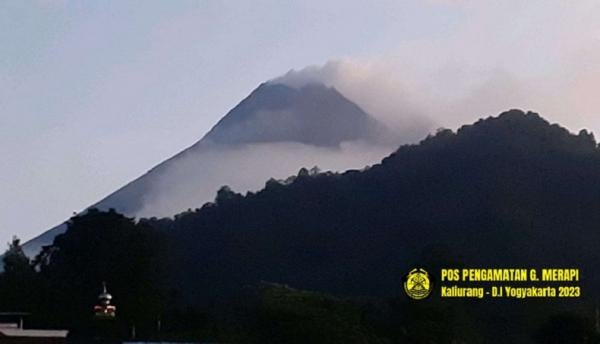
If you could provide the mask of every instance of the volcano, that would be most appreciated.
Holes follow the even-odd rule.
[[[267,82],[260,85],[228,113],[199,141],[86,209],[93,208],[104,210],[112,208],[129,216],[170,216],[185,210],[199,207],[204,203],[213,199],[218,188],[223,185],[232,185],[239,191],[258,189],[271,177],[284,178],[296,172],[301,167],[318,165],[336,169],[361,168],[380,159],[391,150],[389,145],[390,131],[382,124],[340,93],[335,88],[316,83],[293,87],[275,82]],[[64,222],[24,244],[24,250],[28,256],[34,256],[43,246],[51,244],[55,236],[64,232],[67,226]],[[339,159],[343,146],[352,143],[365,147],[377,147],[361,155],[350,153],[353,159]],[[257,159],[271,160],[275,163],[255,163]]]

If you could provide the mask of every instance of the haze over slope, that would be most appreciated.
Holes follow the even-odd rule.
[[[271,177],[284,178],[297,172],[299,168],[317,166],[326,170],[343,170],[351,168],[361,168],[379,160],[393,149],[394,145],[391,131],[333,88],[316,83],[310,83],[293,87],[274,82],[262,84],[245,99],[230,111],[198,142],[92,206],[101,209],[113,208],[130,216],[158,217],[169,216],[187,209],[199,207],[205,202],[213,200],[217,189],[225,184],[240,192],[259,189]],[[65,226],[61,225],[26,243],[25,249],[28,254],[35,254],[42,245],[50,244],[54,237],[65,230]]]

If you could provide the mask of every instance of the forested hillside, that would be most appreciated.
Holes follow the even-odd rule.
[[[349,331],[362,342],[446,342],[459,339],[468,342],[552,342],[564,334],[576,343],[593,340],[593,309],[599,283],[596,273],[600,259],[600,152],[592,135],[583,130],[576,136],[534,114],[513,110],[453,131],[443,130],[415,145],[403,146],[374,167],[338,174],[305,170],[284,181],[269,180],[262,191],[242,195],[221,187],[214,201],[170,219],[143,219],[136,222],[114,212],[91,211],[70,221],[68,229],[32,263],[36,271],[21,263],[19,279],[9,276],[10,268],[2,277],[2,293],[34,293],[34,297],[21,296],[13,307],[27,308],[40,315],[41,324],[51,312],[54,325],[82,323],[103,279],[113,290],[124,327],[135,321],[147,336],[153,336],[153,319],[161,318],[172,333],[268,343],[270,324],[279,324],[278,342],[287,338],[305,339],[325,322],[332,342],[348,342],[338,331]],[[446,266],[539,267],[579,267],[582,272],[583,299],[566,301],[573,314],[563,314],[565,301],[447,301],[435,296],[418,304],[408,301],[402,291],[402,276],[414,266],[422,266],[432,272]],[[275,292],[264,292],[263,282],[282,284],[290,287],[271,286]],[[19,288],[29,281],[35,280],[37,288]],[[302,322],[309,331],[293,327]],[[280,294],[279,304],[268,300]]]

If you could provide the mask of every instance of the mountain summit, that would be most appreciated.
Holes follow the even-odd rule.
[[[210,142],[222,144],[237,144],[290,141],[320,146],[339,146],[342,142],[359,140],[376,141],[387,134],[386,128],[341,94],[334,88],[319,84],[308,84],[298,88],[288,86],[281,84],[263,83],[224,117],[218,123],[204,138],[200,143]]]
[[[262,84],[223,117],[202,139],[187,149],[153,168],[147,173],[91,206],[103,210],[112,208],[129,216],[169,216],[190,208],[195,208],[213,199],[218,188],[223,185],[232,185],[238,192],[261,188],[270,177],[283,178],[295,173],[300,167],[325,166],[336,160],[336,169],[359,168],[376,161],[389,152],[388,148],[379,147],[377,152],[371,150],[368,155],[353,154],[352,160],[340,160],[341,145],[347,142],[366,144],[380,143],[390,136],[387,128],[333,88],[320,84],[309,84],[298,88],[272,82]],[[36,254],[42,246],[51,244],[54,237],[66,230],[66,224],[61,224],[25,244],[25,252],[31,256]],[[270,160],[283,160],[274,165],[257,162],[266,157]],[[319,155],[324,150],[328,153]],[[337,160],[331,157],[336,154]]]

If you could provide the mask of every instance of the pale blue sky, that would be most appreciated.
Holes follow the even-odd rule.
[[[581,77],[568,80],[574,88],[597,85],[596,56],[598,9],[592,2],[582,2],[575,8],[565,1],[503,2],[499,4],[447,0],[407,1],[133,1],[7,0],[0,2],[0,220],[0,243],[6,242],[14,233],[26,240],[59,223],[179,151],[197,141],[215,122],[260,83],[290,70],[341,58],[366,67],[358,70],[378,76],[393,74],[386,82],[395,91],[398,80],[410,89],[405,92],[428,104],[437,96],[460,100],[448,111],[464,112],[464,103],[476,113],[454,117],[457,123],[506,106],[495,102],[493,107],[466,101],[468,94],[455,95],[455,88],[484,92],[481,99],[503,98],[490,90],[498,78],[503,94],[516,97],[516,103],[544,108],[543,98],[560,90],[553,86],[534,96],[505,90],[526,89],[541,80],[550,85],[566,80],[563,71],[577,70]],[[573,128],[597,125],[591,115],[599,106],[590,93],[570,123]],[[553,100],[547,108],[560,121],[564,109]],[[566,100],[566,104],[582,104],[579,93]],[[431,93],[427,97],[421,94],[425,88]],[[441,109],[424,106],[429,112]]]

